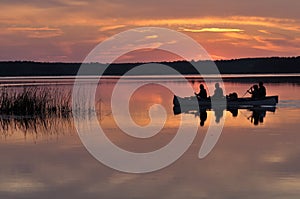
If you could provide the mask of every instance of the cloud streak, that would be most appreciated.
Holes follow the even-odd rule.
[[[63,30],[62,32],[61,29],[57,28],[41,27],[11,27],[6,29],[11,32],[19,32],[24,33],[28,36],[26,37],[35,38],[46,38],[57,37],[63,34]]]
[[[181,31],[188,32],[196,33],[207,32],[214,32],[218,33],[231,32],[243,32],[243,30],[235,28],[209,28],[193,29],[185,28]]]

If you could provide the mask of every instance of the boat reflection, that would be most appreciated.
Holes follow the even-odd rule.
[[[249,116],[244,115],[247,119],[248,120],[256,126],[260,124],[264,123],[264,119],[266,116],[266,112],[271,112],[275,113],[276,109],[276,107],[265,107],[261,106],[257,107],[246,107],[230,108],[226,108],[226,109],[221,107],[212,109],[211,107],[202,107],[198,110],[192,109],[188,109],[185,107],[182,111],[179,106],[175,106],[174,105],[173,110],[174,115],[182,114],[183,113],[188,114],[192,114],[200,118],[200,126],[204,126],[205,123],[207,119],[207,112],[210,111],[214,112],[215,120],[216,123],[219,123],[222,118],[224,114],[224,110],[225,110],[231,113],[232,117],[236,118],[239,114],[239,110],[246,110],[252,114]]]

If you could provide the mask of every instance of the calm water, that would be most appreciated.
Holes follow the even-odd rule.
[[[199,125],[195,140],[181,158],[171,165],[161,170],[145,174],[129,174],[116,171],[100,163],[89,154],[81,142],[76,132],[72,118],[65,118],[27,119],[2,115],[0,119],[1,128],[0,151],[0,198],[150,198],[264,198],[300,198],[300,192],[300,93],[300,84],[292,83],[266,83],[268,95],[279,95],[280,101],[276,110],[267,111],[261,115],[258,123],[254,124],[254,112],[249,110],[239,110],[237,116],[233,117],[232,113],[223,111],[220,120],[226,122],[221,135],[212,151],[203,159],[198,159],[198,153],[210,123],[216,123],[215,111],[207,111],[207,119],[201,127],[198,112],[185,113],[189,123]],[[116,80],[111,79],[101,81],[97,94],[98,119],[107,136],[117,145],[127,150],[137,152],[146,152],[156,150],[164,146],[173,139],[177,131],[182,115],[174,115],[172,108],[173,93],[167,89],[157,84],[150,84],[142,87],[135,92],[129,103],[132,119],[139,125],[146,125],[150,122],[149,109],[154,104],[161,104],[165,109],[167,116],[164,127],[159,134],[147,139],[140,139],[127,136],[116,124],[110,106],[110,96],[115,84]],[[33,82],[26,80],[26,86],[42,86],[53,87],[68,90],[72,85],[72,80],[51,80],[43,81],[39,79]],[[156,83],[163,82],[170,86],[178,88],[180,96],[188,96],[193,94],[186,88],[191,85],[196,89],[200,83],[189,84],[173,79],[167,80],[150,80]],[[227,94],[235,90],[241,97],[252,83],[240,83],[229,81],[224,83]],[[24,81],[5,81],[6,86],[17,90],[24,85]],[[128,80],[120,83],[120,87],[125,91],[131,85],[141,80]],[[127,123],[127,118],[122,118],[123,123]]]

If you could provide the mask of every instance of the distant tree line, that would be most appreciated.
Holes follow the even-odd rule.
[[[297,57],[290,57],[286,58],[282,57],[258,58],[250,58],[226,60],[219,60],[214,62],[210,61],[205,61],[189,62],[185,61],[167,62],[162,62],[159,64],[164,64],[169,66],[184,75],[193,74],[198,74],[198,73],[194,66],[198,67],[203,74],[209,74],[217,72],[211,69],[215,63],[221,74],[245,74],[249,73],[256,74],[260,74],[269,73],[273,74],[280,73],[300,73],[300,56]],[[0,62],[0,76],[72,76],[76,75],[82,63],[56,63],[42,62],[20,61]],[[122,75],[133,68],[144,63],[123,63],[121,64],[112,64],[105,70],[104,75]],[[84,71],[83,75],[97,75],[94,73],[105,66],[105,64],[95,63],[86,63],[86,65],[88,70]],[[149,67],[141,73],[136,74],[138,75],[162,75],[161,70],[155,65],[149,65]],[[168,72],[169,76],[173,73]]]

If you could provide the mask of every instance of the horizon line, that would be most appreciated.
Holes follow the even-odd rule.
[[[165,63],[184,62],[193,62],[212,61],[216,62],[223,61],[233,61],[249,59],[262,59],[281,58],[285,58],[289,59],[293,58],[295,59],[300,58],[300,55],[296,55],[298,56],[276,56],[258,57],[244,57],[228,59],[206,60],[196,60],[198,61],[193,60],[189,61],[187,60],[183,60],[165,61],[156,61],[138,62],[117,62],[109,63],[91,62],[73,62],[51,61],[45,61],[27,60],[0,60],[0,63],[11,63],[15,62],[34,63],[48,63],[53,64],[57,63],[66,64],[107,64],[138,64],[157,63]]]

